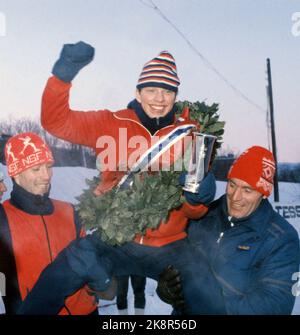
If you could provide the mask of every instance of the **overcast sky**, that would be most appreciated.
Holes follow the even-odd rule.
[[[175,57],[181,82],[179,100],[215,102],[220,103],[220,119],[226,121],[224,148],[231,148],[237,153],[252,145],[268,146],[266,119],[266,58],[270,57],[272,68],[278,157],[280,162],[300,162],[300,118],[299,114],[300,80],[300,24],[298,35],[297,21],[292,22],[292,15],[300,11],[300,0],[152,0],[177,27],[200,53],[233,85],[244,93],[251,101],[260,106],[262,110],[249,103],[213,72],[170,24],[151,8],[148,0],[0,0],[0,107],[1,119],[26,117],[39,118],[41,96],[46,81],[64,43],[72,43],[83,40],[93,45],[96,50],[95,60],[77,76],[73,83],[71,107],[78,110],[110,109],[114,111],[125,107],[133,97],[138,76],[145,62],[151,59],[163,50],[168,50]]]

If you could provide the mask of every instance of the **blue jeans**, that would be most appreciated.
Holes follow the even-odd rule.
[[[138,276],[147,277],[158,280],[161,273],[167,266],[172,265],[180,271],[181,278],[186,305],[184,313],[191,314],[197,314],[199,310],[198,307],[200,298],[197,294],[198,290],[198,276],[202,274],[199,273],[198,262],[195,258],[195,253],[187,238],[179,240],[161,247],[154,247],[138,244],[134,242],[130,242],[118,247],[109,246],[104,243],[98,238],[93,240],[97,247],[97,252],[100,257],[105,257],[108,261],[111,274],[115,276],[138,275]]]
[[[95,291],[103,291],[107,289],[111,276],[117,276],[136,275],[153,279],[158,281],[160,273],[168,266],[172,265],[180,271],[186,306],[184,313],[189,314],[199,314],[199,300],[202,297],[197,296],[198,275],[194,276],[198,269],[198,265],[194,258],[193,250],[190,245],[188,239],[183,239],[161,247],[151,247],[131,242],[121,246],[116,247],[108,245],[101,241],[99,237],[95,235],[89,235],[86,237],[74,241],[58,255],[56,259],[50,265],[45,268],[36,284],[25,299],[19,312],[21,314],[56,314],[63,305],[66,297],[74,293],[86,283]]]

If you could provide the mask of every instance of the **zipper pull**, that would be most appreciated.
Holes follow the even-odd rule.
[[[221,232],[218,239],[217,239],[216,243],[220,243],[221,240],[224,234],[224,232]]]

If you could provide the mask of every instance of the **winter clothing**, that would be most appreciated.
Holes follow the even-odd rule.
[[[41,164],[48,163],[55,163],[51,152],[49,148],[41,138],[34,133],[28,132],[26,133],[22,133],[12,137],[8,140],[5,146],[5,157],[9,176],[13,177],[19,174],[25,170]]]
[[[101,181],[94,193],[98,195],[102,194],[116,186],[123,176],[128,168],[127,164],[134,149],[128,145],[132,139],[139,136],[146,140],[149,149],[153,138],[148,130],[144,127],[136,112],[132,109],[126,109],[113,113],[107,110],[103,110],[95,112],[78,112],[70,110],[69,105],[69,91],[72,84],[67,84],[55,77],[51,77],[48,82],[43,95],[41,121],[44,128],[53,135],[68,141],[91,147],[93,148],[98,156],[105,153],[107,157],[116,163],[116,166],[107,166],[101,173]],[[189,218],[198,218],[206,213],[207,207],[201,204],[193,206],[185,202],[182,207],[171,212],[168,222],[162,224],[155,230],[148,229],[145,236],[136,236],[136,242],[154,246],[161,246],[186,237],[185,228]],[[178,119],[173,119],[171,124],[160,129],[155,133],[155,137],[159,138],[182,126],[191,125],[197,125],[190,121],[187,114]],[[107,153],[107,145],[101,142],[108,139],[113,139],[116,144],[113,149]],[[171,147],[170,155],[175,160],[174,154]]]
[[[75,44],[65,44],[61,52],[60,57],[52,69],[52,73],[61,80],[67,83],[71,82],[80,70],[92,61],[94,56],[95,51],[93,47],[88,44],[81,41]]]
[[[213,173],[209,172],[201,182],[199,189],[197,193],[187,192],[189,191],[184,191],[184,195],[188,203],[192,205],[196,205],[200,203],[207,205],[209,205],[209,203],[213,201],[216,190],[216,182]],[[179,181],[183,187],[185,183],[186,173],[182,173],[180,176]]]
[[[29,295],[32,301],[37,302],[33,305],[24,301],[22,313],[27,314],[34,314],[47,305],[47,314],[53,314],[62,307],[66,292],[73,292],[78,285],[76,281],[78,276],[74,278],[74,274],[95,254],[99,259],[99,263],[94,265],[98,267],[102,266],[110,274],[115,276],[134,275],[145,277],[149,277],[155,280],[159,279],[161,273],[171,264],[179,270],[182,281],[183,288],[193,282],[193,274],[190,270],[189,262],[195,257],[191,252],[190,246],[186,238],[157,248],[139,244],[133,242],[127,243],[119,247],[114,247],[105,243],[94,233],[73,242],[59,254],[52,264],[43,271],[37,284],[32,290]],[[194,308],[197,312],[197,307],[193,302],[194,290],[186,290],[185,296],[187,313],[193,313]],[[61,285],[56,285],[54,292],[44,289],[45,285],[48,281],[55,282],[57,277]],[[65,271],[55,271],[59,268],[63,268]],[[106,276],[100,275],[99,278],[103,279]]]
[[[31,194],[14,182],[11,199],[4,202],[1,208],[0,221],[0,272],[4,273],[7,279],[7,295],[3,298],[5,305],[7,314],[16,314],[25,299],[37,282],[42,271],[51,263],[55,260],[57,256],[71,241],[84,235],[75,217],[73,208],[70,204],[60,201],[50,199],[47,194],[43,196]],[[94,300],[88,293],[86,288],[78,289],[83,286],[83,281],[79,287],[66,298],[61,309],[57,311],[60,315],[69,314],[88,314],[94,311],[96,307]],[[55,295],[55,284],[51,281],[47,281],[43,289],[50,292]],[[65,269],[60,267],[55,274],[58,274]],[[44,305],[43,310],[47,315],[47,305]],[[42,309],[37,312],[42,314]]]
[[[268,197],[272,193],[273,185],[273,180],[275,172],[275,161],[272,153],[268,150],[262,147],[257,146],[253,146],[247,150],[239,156],[231,167],[228,173],[228,179],[237,178],[242,180],[246,182],[256,190],[262,194]]]
[[[144,309],[146,304],[145,295],[146,278],[138,276],[132,275],[130,278],[133,290],[134,296],[134,307],[140,309]],[[117,294],[117,307],[120,311],[121,310],[127,309],[128,305],[127,300],[128,289],[129,283],[129,276],[120,276],[118,277],[117,278],[118,285]]]
[[[191,270],[194,274],[193,280],[184,289],[184,295],[189,294],[189,290],[193,291],[192,312],[198,314],[291,314],[295,299],[291,292],[292,284],[292,275],[299,270],[299,241],[297,233],[289,223],[274,211],[267,199],[263,199],[258,208],[247,217],[229,220],[227,208],[226,195],[211,204],[208,214],[201,220],[191,222],[188,229],[188,238],[194,249],[194,265],[191,263]]]
[[[180,81],[177,74],[177,68],[173,56],[167,51],[162,51],[159,55],[145,64],[138,80],[137,88],[141,89],[145,87],[158,87],[167,89],[176,92],[178,91],[178,86],[180,85]]]
[[[128,109],[132,109],[134,110],[143,126],[150,132],[152,136],[161,129],[170,125],[174,122],[176,110],[177,110],[175,104],[172,109],[168,114],[163,117],[154,118],[150,118],[144,111],[140,103],[135,99],[129,103],[127,107]]]
[[[182,130],[199,129],[198,125],[190,120],[186,109],[179,118],[175,118],[175,110],[173,109],[164,117],[153,120],[148,117],[137,101],[133,101],[128,108],[114,113],[107,110],[84,112],[72,111],[69,107],[69,92],[71,85],[62,81],[55,77],[51,77],[48,82],[43,95],[41,121],[44,128],[53,135],[68,141],[93,148],[97,155],[98,166],[101,170],[101,180],[94,192],[98,196],[116,187],[127,172],[131,171],[130,158],[136,149],[131,146],[140,137],[147,146],[138,154],[142,156],[148,148],[153,148],[153,140],[165,140]],[[57,302],[62,300],[64,289],[72,291],[72,277],[80,267],[88,259],[87,254],[93,252],[100,257],[105,256],[105,262],[101,263],[103,267],[116,276],[135,275],[152,278],[158,280],[160,274],[168,265],[173,264],[181,273],[183,279],[188,283],[189,268],[186,267],[188,261],[191,257],[185,230],[189,218],[199,218],[207,212],[207,207],[201,204],[191,205],[186,202],[181,207],[170,212],[168,221],[160,224],[157,229],[147,229],[145,236],[135,236],[135,242],[129,242],[117,248],[104,243],[95,233],[72,243],[60,254],[61,258],[53,262],[49,268],[58,266],[59,261],[64,262],[64,271],[60,274],[60,280],[69,285],[62,290],[57,291],[55,298],[46,291],[40,293],[35,287],[31,292],[32,298],[42,299],[56,311],[60,306]],[[147,82],[147,86],[153,85],[169,89],[176,90],[179,84],[177,80],[176,66],[170,63],[170,56],[165,54],[159,62],[165,61],[162,67],[164,71],[168,71],[167,66],[171,66],[172,81],[156,77],[154,82]],[[173,144],[166,153],[171,157],[171,163],[178,159]],[[48,274],[44,272],[39,285],[43,288],[43,282],[47,281]],[[115,144],[113,148],[109,148],[109,140]],[[116,164],[108,165],[106,160],[111,160]],[[105,152],[107,159],[101,159]],[[158,162],[163,166],[163,159]],[[178,142],[181,146],[184,142]],[[54,299],[55,304],[51,304]]]

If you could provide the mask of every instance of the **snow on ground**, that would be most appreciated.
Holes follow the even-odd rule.
[[[97,171],[92,169],[88,169],[80,167],[58,167],[54,169],[52,184],[51,197],[53,198],[76,203],[77,201],[75,198],[80,195],[83,189],[87,188],[85,181],[86,178],[90,179],[97,175]],[[146,303],[145,314],[150,315],[169,315],[171,312],[171,307],[160,300],[155,293],[156,283],[153,279],[147,279],[146,290]],[[280,203],[287,204],[300,203],[300,184],[290,183],[280,183],[279,187],[280,195]],[[111,301],[100,301],[99,313],[103,315],[117,315],[118,313],[115,300]],[[134,299],[131,286],[129,284],[128,301],[128,314],[134,314],[133,299]],[[216,198],[225,193],[226,182],[217,182],[217,191]],[[6,176],[5,182],[8,187],[8,191],[3,199],[8,199],[11,190],[12,184],[9,178]],[[293,313],[300,315],[300,297],[297,298]],[[1,297],[0,300],[0,313],[4,313],[4,307]],[[300,223],[298,220],[295,228],[296,228],[300,234]],[[6,168],[0,165],[1,170],[6,174]],[[269,201],[273,202],[272,196]]]

